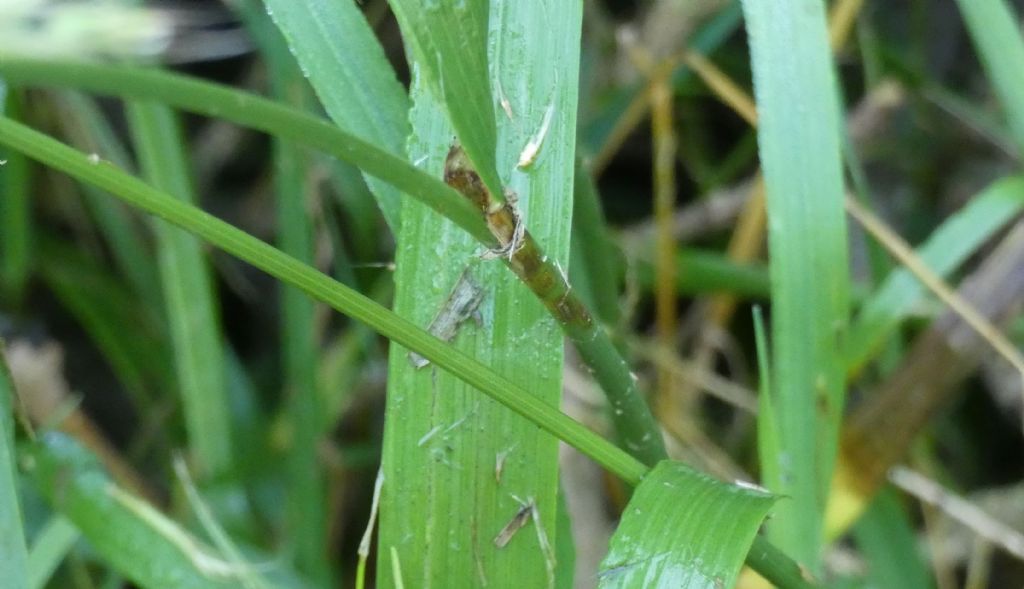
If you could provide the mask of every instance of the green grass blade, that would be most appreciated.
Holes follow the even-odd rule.
[[[17,472],[14,447],[14,410],[15,390],[5,357],[3,340],[0,340],[0,531],[0,571],[6,587],[13,589],[25,589],[29,588],[28,561],[17,483]]]
[[[0,56],[0,75],[17,82],[48,87],[68,87],[104,94],[161,102],[185,111],[215,117],[320,150],[358,167],[369,175],[383,180],[404,193],[425,203],[440,214],[453,221],[484,244],[496,245],[479,212],[464,198],[440,179],[425,174],[407,161],[323,119],[246,92],[224,86],[151,69],[73,62],[47,61]]]
[[[128,280],[135,291],[154,308],[163,308],[163,303],[158,270],[152,262],[154,250],[142,229],[123,204],[102,193],[89,185],[83,185],[82,190],[83,200],[108,245],[113,259],[120,273]],[[130,158],[107,118],[93,99],[76,92],[64,92],[53,96],[61,114],[64,130],[70,142],[107,160],[125,169],[132,169],[132,163]]]
[[[762,522],[777,499],[766,492],[740,488],[720,482],[676,462],[661,461],[636,489],[611,540],[609,552],[602,563],[598,577],[600,587],[630,588],[671,587],[682,589],[719,589],[733,586],[742,564]]]
[[[283,34],[329,115],[340,128],[397,156],[404,154],[404,143],[409,131],[407,116],[409,105],[407,96],[398,81],[380,45],[361,12],[352,0],[310,0],[302,2],[291,0],[265,0],[268,11]],[[371,175],[367,180],[387,221],[394,232],[398,232],[400,204],[398,190]]]
[[[621,262],[623,258],[613,242],[607,227],[594,181],[583,165],[578,163],[575,176],[572,239],[572,253],[569,271],[572,286],[579,290],[586,304],[605,325],[617,327],[621,316],[619,301],[619,291],[623,270]]]
[[[953,272],[992,236],[1024,210],[1024,177],[1008,177],[995,182],[978,194],[962,209],[945,220],[917,250],[917,254],[926,266],[940,276],[947,277]],[[910,310],[927,295],[927,290],[906,268],[893,271],[864,304],[851,327],[847,348],[847,364],[849,372],[857,372],[867,363]]]
[[[161,514],[148,504],[116,486],[101,468],[95,458],[70,438],[52,431],[44,435],[25,451],[25,458],[30,461],[30,473],[37,487],[56,509],[74,523],[96,552],[116,571],[142,587],[156,589],[196,589],[240,587],[240,580],[230,564],[214,554],[176,524]]]
[[[30,179],[28,161],[19,154],[2,151],[0,155],[0,204],[0,294],[9,300],[16,302],[21,300],[29,277],[31,256],[31,217],[29,185]],[[9,116],[18,118],[20,114],[20,99],[16,93],[7,91],[0,82],[0,100]]]
[[[29,589],[41,589],[46,586],[55,571],[81,536],[78,530],[71,521],[61,515],[53,515],[37,534],[31,547],[28,558]]]
[[[676,280],[677,291],[682,294],[719,293],[726,293],[738,296],[758,298],[768,298],[770,293],[770,283],[768,269],[757,263],[739,264],[720,253],[692,248],[680,248],[676,254],[677,265]],[[649,256],[637,260],[636,268],[639,285],[646,289],[652,289],[655,283],[654,270]]]
[[[160,323],[139,300],[135,293],[98,263],[69,244],[43,239],[39,252],[39,272],[46,285],[97,346],[121,383],[140,405],[155,398],[158,393],[173,391],[174,376],[169,366],[172,353],[165,345],[165,333]],[[137,344],[141,341],[149,342],[145,347]]]
[[[179,228],[157,221],[158,258],[167,318],[174,354],[175,366],[192,456],[196,459],[199,472],[205,477],[217,476],[231,470],[232,461],[231,424],[225,380],[225,367],[219,318],[210,270],[197,239]],[[129,105],[128,114],[142,171],[153,184],[187,202],[195,202],[184,144],[174,113],[162,105],[140,102]]]
[[[987,74],[1006,113],[1012,135],[1020,153],[1024,156],[1024,75],[1024,42],[1020,28],[1020,19],[1005,0],[957,0],[959,7]]]
[[[288,532],[295,556],[295,567],[325,585],[330,584],[331,570],[327,558],[328,522],[326,489],[319,457],[325,425],[317,393],[318,342],[315,327],[315,303],[297,289],[282,284],[281,303],[282,364],[284,368],[285,398],[289,404],[292,438],[288,456]],[[314,229],[309,207],[314,188],[309,183],[309,157],[290,142],[275,139],[273,148],[278,244],[283,252],[306,264],[313,264]],[[259,0],[250,0],[240,5],[248,26],[253,30],[269,66],[271,89],[276,99],[297,107],[312,106],[309,88],[280,34],[263,12]],[[392,206],[393,221],[398,219],[396,195],[382,191],[382,211]],[[289,3],[288,15],[296,8],[311,4]],[[303,42],[309,42],[310,35],[303,35]],[[319,54],[308,52],[315,58]]]
[[[872,501],[871,505],[853,529],[854,538],[868,565],[867,577],[871,585],[877,587],[898,587],[902,589],[931,589],[935,586],[930,577],[929,571],[918,549],[918,541],[913,526],[898,497],[890,488],[880,492]]]
[[[849,284],[839,131],[840,122],[822,0],[744,0],[743,5],[749,37],[760,126],[758,132],[760,156],[767,188],[772,294],[772,394],[780,452],[760,455],[766,472],[774,475],[764,481],[772,491],[792,498],[780,504],[777,517],[769,525],[769,536],[796,559],[816,572],[820,569],[823,510],[836,452],[839,423],[844,401],[845,374],[842,349],[848,318]]]
[[[503,196],[503,184],[495,151],[498,141],[495,119],[495,103],[488,80],[492,80],[488,66],[488,29],[490,5],[488,0],[433,0],[425,4],[419,0],[390,0],[390,4],[418,66],[423,80],[438,102],[445,110],[459,140],[492,195]],[[500,99],[510,105],[521,88],[508,87],[509,96],[502,95],[502,76],[517,77],[517,71],[502,71],[502,53],[509,50],[500,44],[514,42],[499,36],[495,41],[498,45],[495,49],[496,69],[494,76]],[[560,83],[575,86],[576,77],[572,77]],[[548,91],[553,99],[554,93],[550,89],[534,88],[536,92]],[[519,52],[527,51],[524,45],[511,50]],[[513,116],[524,116],[512,107]],[[557,25],[556,21],[548,20],[548,24]],[[548,10],[547,4],[537,10]]]
[[[419,369],[411,364],[406,348],[392,347],[389,365],[389,400],[384,452],[385,486],[382,499],[380,553],[396,549],[406,582],[419,586],[442,585],[454,576],[471,575],[473,585],[495,584],[511,578],[528,587],[545,587],[554,584],[557,508],[557,443],[531,434],[533,427],[491,403],[481,402],[470,387],[431,366]],[[575,85],[556,83],[558,76],[573,71],[577,58],[581,15],[578,7],[567,6],[554,18],[560,27],[539,27],[545,13],[536,3],[495,3],[492,27],[496,47],[494,75],[502,77],[514,119],[499,119],[497,156],[534,237],[545,244],[547,254],[567,265],[574,167]],[[526,387],[537,401],[556,408],[559,399],[564,339],[557,324],[529,290],[498,261],[479,261],[480,245],[450,222],[438,223],[430,209],[409,201],[403,210],[396,275],[396,312],[422,326],[429,326],[465,273],[486,293],[479,308],[483,324],[475,328],[470,321],[459,328],[453,344]],[[427,68],[417,62],[409,158],[440,177],[453,138],[438,96],[427,89]],[[528,172],[514,171],[521,150],[553,107],[558,118],[551,117],[544,155]],[[520,501],[533,505],[538,516],[513,534],[504,546],[496,546],[496,537],[524,508]],[[385,587],[394,583],[387,561],[377,568]],[[448,538],[448,543],[431,542],[436,537]]]

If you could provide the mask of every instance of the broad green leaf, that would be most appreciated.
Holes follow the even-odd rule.
[[[507,177],[507,172],[497,167],[509,165],[496,153],[499,137],[495,122],[495,104],[491,89],[493,84],[499,101],[510,108],[513,118],[525,115],[516,112],[514,104],[522,99],[515,96],[526,87],[504,87],[505,77],[522,84],[528,83],[517,71],[528,57],[520,53],[528,49],[523,37],[514,37],[510,34],[488,37],[489,11],[500,5],[496,2],[491,6],[487,0],[389,0],[390,4],[420,72],[421,79],[447,114],[456,135],[489,190],[500,198],[503,193],[502,178]],[[538,16],[547,27],[560,28],[556,13],[541,17],[548,11],[570,10],[576,7],[575,2],[564,5],[537,5]],[[576,87],[576,66],[569,65],[564,79],[557,81],[564,86]],[[556,96],[553,89],[529,87],[531,93],[548,91],[549,95],[538,99],[552,101]],[[529,118],[535,126],[526,137],[530,137],[542,127],[543,115]],[[500,55],[513,55],[512,51],[520,59],[518,63],[504,62]],[[488,57],[495,61],[495,67],[488,69]],[[490,23],[501,22],[501,17],[495,17]],[[510,49],[502,44],[521,45]]]
[[[982,245],[1024,209],[1024,177],[1008,177],[995,182],[973,198],[967,205],[944,221],[916,251],[922,262],[939,276],[948,277]],[[847,367],[850,372],[858,372],[868,361],[911,309],[925,297],[926,289],[907,269],[897,269],[890,274],[874,294],[865,302],[851,327],[847,350]]]
[[[48,432],[23,451],[29,472],[38,488],[57,511],[67,517],[79,530],[99,556],[116,571],[140,586],[149,589],[199,589],[241,586],[240,571],[175,523],[144,501],[116,486],[102,469],[95,457],[70,438],[57,432]],[[296,587],[277,567],[265,573],[283,587]]]
[[[644,479],[636,489],[611,540],[610,549],[602,564],[598,577],[600,588],[627,588],[670,587],[680,589],[721,589],[734,586],[736,578],[760,526],[777,499],[765,491],[729,485],[697,472],[682,464],[666,460],[659,463]]]
[[[1006,113],[1012,136],[1020,153],[1024,156],[1024,78],[1021,74],[1024,69],[1024,41],[1022,37],[1020,19],[1006,0],[957,0],[960,10],[987,74]]]
[[[557,443],[534,435],[535,427],[489,402],[480,400],[471,387],[432,366],[416,368],[406,348],[391,348],[384,454],[385,483],[381,511],[380,555],[395,549],[406,582],[416,586],[445,586],[450,579],[471,576],[472,585],[500,584],[509,578],[530,587],[553,586],[556,571]],[[501,78],[513,117],[499,115],[497,156],[505,177],[503,184],[516,193],[525,222],[547,253],[566,267],[572,206],[576,88],[560,81],[577,63],[581,13],[578,6],[565,5],[553,18],[540,2],[495,2],[492,9],[493,79]],[[481,325],[462,321],[452,343],[508,377],[524,384],[538,401],[555,408],[560,398],[563,340],[560,328],[528,289],[497,260],[480,260],[481,246],[453,223],[440,220],[422,204],[406,201],[397,259],[395,311],[427,329],[458,288],[482,288]],[[417,63],[409,158],[440,177],[453,135],[437,96],[426,89],[427,68]],[[515,168],[521,152],[547,118],[549,126],[542,155],[526,171]],[[389,561],[377,568],[385,587],[394,583]],[[522,528],[507,528],[517,517],[526,519]],[[540,26],[548,17],[559,26]],[[444,544],[430,540],[439,536],[448,539]]]
[[[4,352],[4,342],[0,339],[0,531],[0,577],[4,582],[4,586],[13,589],[25,589],[29,588],[28,561],[17,483],[17,473],[14,446],[15,437],[14,426],[14,400],[16,395]]]
[[[179,228],[156,221],[157,250],[166,317],[173,347],[175,367],[191,452],[198,462],[199,472],[205,477],[217,476],[230,470],[232,466],[231,422],[225,379],[225,366],[219,315],[208,263],[196,238]],[[154,185],[187,202],[196,202],[190,175],[184,141],[174,113],[167,107],[156,103],[138,102],[129,105],[128,116],[141,169]]]
[[[329,115],[339,127],[393,155],[401,156],[409,129],[407,119],[409,107],[408,98],[398,81],[376,37],[353,0],[264,0],[268,11],[281,31]],[[398,233],[400,208],[399,191],[371,174],[367,180],[392,231]]]
[[[759,151],[766,182],[772,305],[772,398],[774,409],[774,429],[778,434],[779,452],[760,454],[765,483],[772,491],[791,497],[768,526],[769,535],[782,549],[815,572],[820,570],[823,513],[836,452],[839,425],[844,403],[845,364],[842,348],[848,321],[849,278],[839,130],[840,119],[822,0],[743,0],[750,45],[759,120]]]

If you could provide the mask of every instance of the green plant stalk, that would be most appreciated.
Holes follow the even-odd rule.
[[[489,229],[502,246],[494,252],[507,261],[509,267],[533,292],[555,318],[605,391],[608,398],[618,438],[622,445],[642,462],[651,467],[667,456],[660,430],[636,383],[636,379],[603,328],[595,322],[580,298],[572,290],[562,269],[546,256],[523,225],[513,204],[495,202],[463,151],[457,146],[450,151],[445,167],[445,181],[472,202],[486,219]]]
[[[956,0],[987,74],[1006,112],[1012,136],[1020,155],[1024,158],[1024,78],[1021,74],[1024,69],[1024,42],[1020,28],[1020,20],[1005,0]]]
[[[533,397],[513,383],[366,297],[240,230],[194,207],[179,201],[102,161],[97,162],[80,152],[6,117],[0,117],[0,142],[43,164],[100,187],[129,204],[188,230],[213,245],[347,315],[366,324],[385,337],[413,351],[462,379],[493,399],[583,453],[630,485],[637,485],[649,469],[634,457],[600,437],[557,409]],[[807,586],[801,575],[792,576],[791,571],[800,571],[796,564],[762,540],[755,540],[749,559],[753,567],[782,588]]]
[[[840,118],[827,34],[823,0],[743,0],[760,122],[758,133],[761,162],[765,173],[772,296],[772,410],[759,413],[759,427],[774,427],[780,447],[774,452],[759,446],[764,481],[771,491],[793,498],[778,506],[778,516],[768,524],[769,538],[815,573],[822,569],[823,517],[838,445],[840,421],[845,400],[845,368],[843,345],[848,325],[849,276],[839,129]]]
[[[0,75],[25,83],[48,85],[58,84],[106,94],[160,100],[182,109],[227,120],[322,150],[392,184],[404,193],[422,202],[463,229],[487,247],[496,248],[499,242],[491,233],[479,209],[438,179],[425,174],[410,163],[370,144],[318,118],[254,95],[209,83],[148,69],[0,57]],[[574,293],[569,292],[570,305],[587,313],[572,324],[562,323],[567,336],[580,347],[580,353],[613,404],[612,420],[621,423],[615,427],[643,452],[648,453],[648,464],[655,464],[664,454],[657,449],[663,442],[649,409],[637,391],[636,383],[626,363],[606,332],[590,319],[589,313]],[[541,264],[545,274],[555,273],[563,289],[568,287],[551,263]]]
[[[222,475],[231,469],[233,455],[231,435],[232,427],[226,392],[225,369],[219,318],[208,263],[196,238],[181,229],[157,221],[158,259],[168,324],[174,351],[175,365],[190,446],[199,471],[204,478]],[[136,102],[128,105],[128,116],[142,170],[154,185],[188,203],[196,202],[182,136],[175,114],[166,106],[149,102]]]
[[[7,588],[16,589],[27,589],[29,581],[28,572],[28,556],[23,528],[17,483],[17,475],[14,446],[15,439],[13,410],[16,394],[5,356],[4,342],[0,338],[0,531],[0,572]]]

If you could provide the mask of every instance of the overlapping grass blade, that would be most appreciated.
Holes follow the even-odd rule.
[[[845,375],[842,347],[847,326],[849,281],[839,134],[840,122],[822,0],[744,0],[743,4],[750,44],[759,119],[759,147],[768,196],[769,241],[772,285],[772,391],[774,412],[760,414],[759,420],[774,419],[780,451],[761,453],[763,477],[769,489],[792,498],[779,505],[779,516],[769,524],[769,536],[812,571],[820,570],[823,513],[836,452],[839,423],[844,401]]]
[[[542,587],[554,584],[557,508],[557,443],[531,435],[532,426],[479,397],[464,383],[431,367],[415,368],[404,348],[392,347],[389,366],[389,401],[384,451],[385,483],[381,514],[381,553],[395,549],[400,559],[405,580],[424,586],[441,585],[454,576],[472,575],[473,584],[482,586],[513,577],[525,586]],[[503,184],[518,194],[518,205],[533,235],[545,244],[548,255],[566,265],[572,204],[576,86],[559,83],[558,77],[572,71],[578,57],[581,11],[568,5],[551,16],[541,3],[495,3],[491,33],[495,39],[493,79],[501,79],[513,117],[498,118],[498,160],[505,171]],[[422,326],[429,326],[464,279],[484,290],[480,327],[465,322],[456,335],[454,345],[526,386],[537,400],[554,408],[559,401],[563,338],[558,326],[540,303],[500,261],[480,261],[480,245],[452,222],[438,222],[430,209],[411,201],[403,208],[396,277],[396,312]],[[463,98],[444,109],[427,85],[428,68],[417,61],[409,158],[440,177],[453,136],[445,113],[468,107]],[[515,171],[520,152],[547,119],[549,126],[542,154],[528,171]],[[503,528],[518,517],[529,517],[527,524],[499,543]],[[377,568],[385,587],[393,582],[389,562]],[[437,536],[447,538],[461,550],[429,540]],[[462,82],[487,86],[487,78]],[[542,20],[559,26],[539,27]]]
[[[415,0],[389,0],[390,5],[399,22],[405,39],[420,70],[420,77],[445,111],[460,142],[489,190],[500,199],[503,194],[502,176],[497,168],[501,158],[496,155],[498,140],[494,115],[495,104],[490,85],[484,82],[492,79],[488,66],[488,33],[490,0],[435,0],[425,3]],[[510,107],[515,89],[509,88],[507,96],[502,89],[501,80],[503,75],[515,76],[516,72],[502,72],[498,61],[494,87],[503,108]],[[495,55],[503,54],[502,37],[497,37]],[[564,80],[563,84],[575,86],[575,75],[569,80]]]
[[[1024,178],[1015,176],[998,180],[978,194],[962,209],[945,220],[916,251],[922,262],[939,276],[948,276],[993,235],[1024,210]],[[858,372],[899,324],[900,320],[926,295],[926,288],[906,269],[897,269],[889,275],[883,283],[863,305],[851,327],[847,348],[847,364],[849,372]]]
[[[158,270],[152,262],[153,250],[150,242],[127,208],[119,202],[89,185],[83,185],[82,190],[83,200],[98,228],[109,247],[111,256],[118,270],[139,296],[154,309],[163,308],[163,303]],[[77,92],[54,93],[53,97],[60,115],[63,129],[72,144],[98,155],[124,169],[133,169],[131,159],[108,120],[94,100]]]
[[[0,572],[6,587],[13,589],[25,589],[29,588],[28,561],[17,482],[17,472],[14,445],[15,440],[14,423],[14,405],[15,393],[12,379],[5,359],[3,340],[0,340],[0,531]]]
[[[1021,74],[1024,69],[1024,41],[1020,28],[1020,19],[1006,0],[957,0],[959,7],[987,74],[1006,113],[1012,137],[1019,151],[1019,155],[1024,156],[1024,78]]]
[[[166,335],[162,324],[138,298],[136,294],[97,262],[68,244],[52,240],[43,240],[39,249],[39,274],[46,285],[61,304],[94,342],[117,377],[136,402],[141,403],[153,400],[159,393],[173,390],[174,376],[169,361],[173,354],[166,344]],[[141,341],[150,342],[144,346],[137,345]]]
[[[397,156],[404,154],[404,143],[409,131],[407,116],[409,107],[407,95],[400,85],[380,45],[361,12],[352,0],[313,0],[302,2],[291,0],[265,0],[268,11],[281,31],[332,120],[342,129]],[[397,233],[399,226],[400,203],[398,190],[382,181],[379,176],[370,175],[367,180],[392,231]]]
[[[51,431],[26,449],[25,454],[31,465],[30,474],[38,488],[56,510],[73,522],[94,549],[113,569],[141,587],[156,589],[195,589],[241,587],[240,571],[147,503],[116,486],[105,473],[94,457],[70,438]],[[301,587],[288,572],[277,569],[266,573],[280,587]]]
[[[776,501],[775,497],[764,491],[737,488],[697,472],[679,463],[664,461],[656,466],[636,489],[612,538],[609,552],[601,566],[598,586],[623,588],[668,587],[684,589],[718,589],[733,586],[748,550],[763,520]]]
[[[288,455],[288,525],[289,539],[294,551],[297,570],[307,573],[322,584],[329,584],[331,568],[327,558],[328,523],[326,490],[319,457],[325,425],[317,393],[318,351],[314,302],[297,289],[282,284],[281,303],[282,365],[293,440]],[[310,157],[293,143],[278,139],[273,144],[274,178],[279,249],[307,265],[313,262],[314,229],[311,214],[313,190],[309,180]],[[263,12],[259,0],[249,0],[239,4],[243,17],[260,45],[268,66],[272,92],[278,100],[301,109],[312,107],[311,92],[283,38]],[[283,17],[304,17],[303,7],[309,8],[310,4],[290,3]],[[392,191],[381,191],[382,211],[397,206]],[[375,110],[364,114],[372,118],[351,117],[372,126],[380,113]],[[342,62],[315,63],[318,68],[329,64],[340,68],[354,60]],[[349,111],[363,104],[357,101],[348,100]],[[312,59],[324,56],[311,50],[308,56]],[[312,35],[302,35],[303,43],[309,43]],[[397,210],[391,210],[393,220],[397,220]]]
[[[232,467],[231,421],[225,382],[225,367],[219,316],[209,265],[196,238],[180,229],[157,220],[156,227],[158,258],[167,320],[173,348],[176,372],[191,452],[203,477],[211,477],[227,473]],[[129,104],[128,115],[141,169],[153,184],[187,202],[195,202],[183,137],[174,113],[164,106],[155,103],[140,102]]]
[[[66,87],[131,98],[154,100],[186,111],[218,118],[320,150],[356,166],[365,173],[385,181],[402,192],[425,203],[443,216],[450,219],[483,243],[497,245],[478,211],[460,195],[441,180],[423,173],[405,159],[360,138],[356,133],[317,117],[249,93],[212,83],[151,69],[73,62],[63,62],[0,56],[0,75],[17,82],[48,87]]]
[[[61,515],[53,515],[36,534],[28,556],[29,589],[41,589],[46,586],[54,572],[81,536],[78,530],[71,521]]]

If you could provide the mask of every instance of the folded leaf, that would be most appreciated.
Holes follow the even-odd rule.
[[[636,490],[611,541],[610,550],[602,564],[599,579],[600,586],[621,588],[670,587],[680,589],[721,589],[732,587],[761,523],[777,498],[765,491],[727,484],[697,472],[682,464],[666,460],[659,463],[643,480]]]

